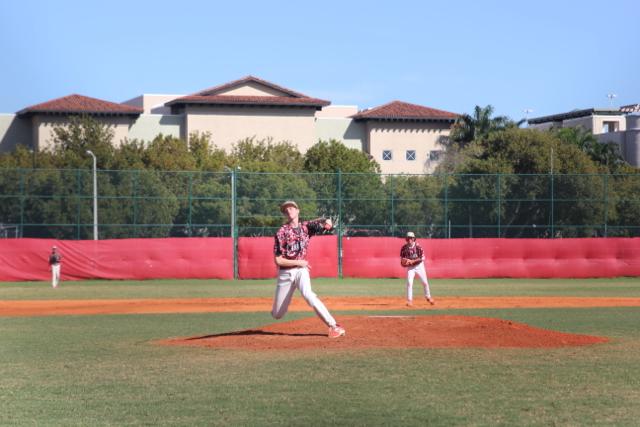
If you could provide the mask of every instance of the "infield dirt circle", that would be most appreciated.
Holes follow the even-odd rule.
[[[327,297],[323,300],[347,331],[347,336],[336,339],[327,339],[327,328],[314,314],[301,298],[295,298],[290,307],[291,312],[311,312],[310,318],[275,323],[251,330],[231,331],[221,334],[184,337],[163,340],[162,344],[185,345],[255,350],[274,349],[343,349],[376,348],[519,347],[535,348],[590,345],[607,342],[608,338],[573,334],[537,328],[524,324],[502,319],[446,315],[443,310],[452,309],[553,308],[612,307],[640,307],[640,298],[560,297],[440,297],[434,307],[423,301],[408,309],[402,299],[390,297]],[[228,312],[270,312],[272,302],[270,298],[208,298],[204,299],[133,299],[111,300],[62,300],[0,301],[0,317],[73,315]],[[341,316],[338,311],[390,311],[402,314],[393,316],[379,315]]]
[[[451,348],[456,347],[497,348],[501,347],[524,348],[543,348],[588,345],[607,342],[608,338],[571,334],[531,327],[525,324],[500,319],[469,316],[437,315],[423,316],[373,316],[347,316],[340,319],[342,326],[348,331],[346,336],[334,339],[327,338],[327,328],[315,317],[287,322],[273,324],[260,328],[220,334],[165,340],[163,344],[204,346],[208,347],[259,350],[318,349],[420,348]]]

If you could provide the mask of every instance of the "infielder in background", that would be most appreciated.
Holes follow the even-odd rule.
[[[413,306],[413,282],[416,274],[423,283],[425,299],[432,305],[436,304],[430,294],[430,290],[424,264],[425,258],[422,247],[416,242],[416,238],[414,232],[408,232],[406,236],[407,243],[402,246],[400,253],[401,261],[401,265],[407,269],[406,293],[407,301],[407,306]]]
[[[309,272],[310,266],[306,258],[309,241],[311,236],[333,228],[331,219],[317,219],[303,222],[299,222],[299,208],[295,201],[286,201],[280,207],[282,214],[286,217],[287,221],[277,232],[275,236],[274,252],[275,262],[278,268],[278,273],[277,285],[271,315],[278,320],[286,314],[296,287],[309,305],[329,328],[328,338],[337,338],[345,335],[345,330],[337,324],[335,320],[322,302],[312,290]]]
[[[52,287],[57,289],[60,279],[60,274],[62,255],[58,253],[56,246],[53,246],[51,254],[49,256],[49,263],[52,274]]]

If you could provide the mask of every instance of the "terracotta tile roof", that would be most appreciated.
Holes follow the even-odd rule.
[[[262,79],[249,75],[237,80],[220,85],[194,93],[195,96],[206,96],[217,95],[221,92],[253,82],[276,90],[297,98],[306,98],[307,96],[303,94]]]
[[[356,120],[422,120],[426,121],[437,120],[454,121],[459,115],[454,113],[414,104],[398,101],[393,101],[386,104],[360,112],[350,117]]]
[[[325,100],[309,97],[303,94],[258,78],[253,76],[248,76],[237,80],[207,89],[198,92],[194,94],[178,98],[168,102],[164,105],[169,106],[189,104],[220,105],[270,106],[289,106],[312,107],[318,109],[331,103]],[[238,87],[248,84],[249,83],[255,83],[267,87],[284,94],[284,96],[259,96],[237,95],[220,95],[220,93]]]
[[[306,106],[319,108],[330,104],[329,101],[313,98],[306,97],[302,98],[267,96],[228,96],[224,95],[208,96],[203,96],[192,95],[181,97],[164,104],[168,106],[179,104],[197,104],[220,105],[248,105],[281,106]]]
[[[57,114],[61,113],[68,114],[92,114],[115,115],[139,115],[143,113],[143,109],[123,104],[115,103],[95,98],[74,94],[31,106],[21,110],[16,114],[20,115],[37,114]]]

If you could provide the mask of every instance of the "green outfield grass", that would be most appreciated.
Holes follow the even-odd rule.
[[[358,426],[397,425],[434,426],[593,425],[638,426],[640,407],[640,307],[563,309],[445,310],[411,311],[416,315],[459,314],[502,318],[560,331],[611,337],[609,344],[553,349],[455,349],[257,352],[156,345],[154,341],[170,337],[204,335],[262,326],[273,322],[268,313],[229,313],[25,317],[21,318],[0,317],[0,425],[93,426],[164,425],[179,426],[212,425],[252,426],[257,425],[354,425]],[[274,281],[165,281],[66,282],[55,291],[46,283],[0,283],[0,300],[41,299],[172,298],[272,295]],[[557,280],[432,280],[434,296],[519,295],[640,297],[640,279]],[[403,295],[402,280],[318,280],[313,283],[318,295]],[[284,321],[313,315],[307,313],[289,313]],[[343,312],[338,315],[367,313]]]
[[[137,281],[71,281],[63,282],[60,288],[53,290],[48,282],[0,282],[0,300],[61,299],[110,299],[133,298],[201,298],[224,297],[272,297],[274,289],[275,279],[234,281],[228,280],[159,280]],[[612,278],[604,279],[430,279],[431,289],[434,296],[579,296],[604,297],[640,297],[640,278]],[[404,279],[334,279],[320,278],[312,280],[315,293],[339,296],[404,296]],[[420,282],[417,278],[414,284],[414,292],[418,295],[421,291]]]

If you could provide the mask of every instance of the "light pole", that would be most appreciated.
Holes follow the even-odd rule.
[[[85,152],[90,155],[93,159],[93,239],[98,241],[98,221],[97,200],[97,175],[96,173],[97,161],[96,157],[92,151],[88,150]]]
[[[528,115],[533,112],[533,109],[527,108],[528,109],[524,109],[523,111],[525,115],[525,122],[527,125],[528,128]]]

